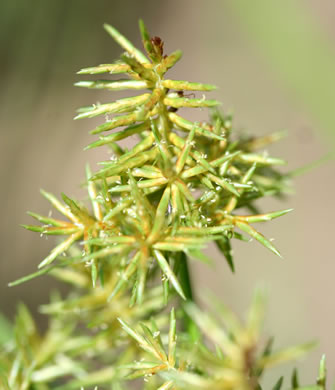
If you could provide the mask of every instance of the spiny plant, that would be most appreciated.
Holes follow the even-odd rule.
[[[140,30],[146,55],[136,48],[112,26],[105,24],[105,29],[125,51],[118,62],[81,69],[79,75],[122,75],[120,79],[110,78],[77,82],[76,86],[96,89],[147,91],[138,95],[80,108],[75,119],[103,116],[103,123],[90,132],[99,137],[85,149],[107,146],[113,154],[94,174],[86,167],[86,184],[91,205],[90,211],[83,203],[62,194],[62,202],[46,191],[40,192],[66,220],[29,212],[41,225],[23,225],[26,229],[45,235],[66,236],[38,266],[40,270],[9,284],[13,286],[47,273],[72,285],[72,290],[65,298],[56,293],[52,294],[50,303],[41,307],[41,312],[49,316],[49,329],[42,335],[24,304],[19,305],[12,338],[2,346],[0,354],[0,379],[4,389],[22,390],[75,389],[97,386],[101,389],[125,389],[133,386],[131,380],[144,377],[143,389],[209,389],[260,390],[262,373],[269,367],[298,357],[312,346],[307,344],[272,352],[272,339],[265,344],[260,334],[264,307],[262,294],[257,292],[244,325],[228,307],[212,299],[215,316],[202,312],[193,300],[194,293],[189,271],[192,259],[210,262],[203,249],[213,241],[223,255],[231,271],[235,271],[231,241],[254,239],[280,257],[279,251],[252,224],[268,221],[288,213],[291,209],[265,213],[258,210],[261,199],[267,196],[283,197],[288,187],[289,175],[277,169],[286,162],[259,150],[280,139],[282,132],[258,138],[233,133],[232,117],[219,111],[217,100],[207,99],[204,93],[216,89],[213,85],[165,78],[166,73],[181,57],[180,50],[165,56],[162,39],[150,36],[141,20]],[[296,371],[292,374],[291,389],[326,390],[324,357],[320,364],[320,373],[315,386],[300,387]],[[209,119],[197,121],[188,120],[187,108],[209,108]],[[137,136],[137,144],[118,143]],[[284,378],[280,378],[272,389],[281,389]]]

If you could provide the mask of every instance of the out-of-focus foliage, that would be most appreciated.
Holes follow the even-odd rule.
[[[280,257],[279,250],[252,225],[282,216],[291,210],[260,213],[254,202],[266,196],[282,196],[287,188],[287,177],[277,167],[285,162],[258,150],[281,138],[281,133],[259,138],[234,135],[231,118],[216,109],[220,102],[206,98],[203,93],[215,89],[212,85],[165,78],[165,74],[181,57],[180,50],[165,56],[162,39],[150,36],[141,20],[140,29],[146,56],[110,25],[104,27],[125,51],[118,62],[82,69],[79,74],[107,74],[107,79],[80,81],[77,86],[111,90],[146,90],[146,92],[110,103],[101,103],[79,109],[75,119],[104,115],[104,122],[91,132],[100,138],[88,146],[89,149],[107,145],[113,154],[109,160],[101,162],[101,169],[93,175],[87,167],[87,188],[92,210],[63,194],[63,202],[44,190],[42,194],[66,220],[30,213],[41,225],[23,225],[29,230],[45,235],[66,236],[39,265],[40,270],[11,284],[15,285],[47,272],[73,285],[73,290],[65,299],[55,294],[50,303],[40,309],[51,318],[46,334],[40,334],[27,308],[20,304],[14,328],[14,339],[5,344],[0,353],[1,380],[4,388],[16,390],[73,389],[93,385],[108,389],[125,389],[130,378],[144,377],[144,389],[173,389],[184,388],[254,390],[260,389],[259,379],[264,369],[269,366],[299,357],[310,345],[301,346],[274,353],[267,347],[264,353],[260,352],[260,330],[263,314],[262,298],[257,294],[245,326],[223,305],[216,308],[223,326],[192,304],[192,287],[188,272],[189,258],[208,261],[202,250],[208,242],[215,242],[225,257],[230,268],[235,271],[230,245],[233,238],[247,241],[253,238]],[[209,121],[192,122],[184,117],[184,108],[211,109]],[[130,150],[116,142],[135,135],[139,141]],[[310,389],[325,388],[324,371],[321,370],[318,386]],[[107,135],[100,135],[118,127],[122,129]],[[173,303],[175,308],[168,313],[167,306]],[[119,74],[128,78],[114,79]],[[275,388],[280,389],[281,379]]]
[[[2,344],[11,338],[12,334],[11,330],[11,326],[8,320],[0,313],[0,344]]]
[[[263,295],[257,292],[244,325],[229,308],[218,302],[213,303],[213,314],[206,314],[192,303],[186,304],[186,312],[195,322],[201,332],[196,344],[182,324],[186,319],[183,309],[171,310],[169,315],[163,309],[162,295],[159,288],[152,290],[143,304],[128,308],[129,295],[120,297],[116,304],[106,304],[106,295],[102,289],[92,287],[88,282],[87,287],[75,291],[64,301],[55,293],[49,303],[40,309],[50,317],[48,330],[44,335],[39,332],[26,306],[20,304],[15,323],[15,339],[7,343],[0,353],[0,382],[5,389],[62,389],[66,390],[97,386],[102,389],[129,389],[135,378],[144,378],[144,389],[222,389],[261,390],[260,381],[265,369],[298,358],[311,348],[313,344],[300,345],[273,352],[272,339],[266,342],[261,333],[264,311]],[[293,372],[291,380],[292,389],[325,390],[325,362],[323,357],[316,386],[300,387],[297,372]],[[274,389],[281,389],[282,377]],[[84,274],[76,273],[77,278],[85,278]]]

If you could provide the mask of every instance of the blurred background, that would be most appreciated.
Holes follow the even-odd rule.
[[[84,197],[80,184],[84,177],[84,165],[88,161],[94,170],[96,161],[105,159],[104,150],[81,151],[93,139],[88,134],[95,121],[72,121],[76,108],[99,101],[112,101],[117,96],[73,87],[73,83],[80,78],[74,73],[82,67],[111,62],[122,52],[102,28],[104,21],[112,24],[140,47],[137,22],[140,17],[144,19],[150,32],[164,39],[166,52],[181,48],[185,55],[170,77],[217,84],[219,88],[212,96],[223,102],[223,109],[234,114],[235,128],[257,135],[288,129],[288,137],[270,149],[271,154],[288,160],[288,169],[292,170],[314,161],[334,151],[335,137],[335,4],[333,0],[213,0],[206,2],[198,0],[141,1],[137,0],[56,0],[5,0],[0,2],[0,136],[1,210],[0,312],[12,319],[18,301],[23,300],[36,314],[38,304],[48,301],[51,287],[63,288],[47,276],[13,288],[6,287],[8,282],[33,271],[55,242],[19,228],[19,223],[32,223],[25,210],[48,214],[50,207],[38,192],[41,187],[59,196],[62,191],[72,197]],[[284,202],[268,199],[263,206],[264,212],[293,207],[294,213],[259,227],[267,236],[276,238],[275,243],[284,256],[284,260],[277,258],[257,243],[246,244],[235,242],[234,249],[237,272],[232,275],[223,259],[212,249],[212,254],[216,259],[216,267],[212,269],[195,263],[193,277],[199,295],[210,288],[241,315],[245,312],[255,286],[265,285],[268,292],[268,307],[265,334],[275,334],[277,346],[317,339],[320,345],[299,367],[306,383],[313,381],[317,374],[317,363],[322,353],[327,353],[330,378],[335,379],[335,285],[334,281],[335,269],[333,242],[335,208],[333,194],[335,187],[334,162],[331,158],[327,163],[296,179],[294,183],[295,193]]]

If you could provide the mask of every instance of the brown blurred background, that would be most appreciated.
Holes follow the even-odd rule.
[[[335,54],[335,3],[331,0],[253,0],[214,0],[206,2],[198,0],[141,1],[137,0],[56,0],[5,0],[0,3],[0,127],[1,216],[0,311],[12,319],[17,301],[23,300],[33,309],[48,300],[50,289],[57,286],[51,278],[44,277],[11,289],[6,286],[8,282],[35,270],[38,263],[53,245],[53,238],[47,240],[19,227],[19,223],[32,223],[25,210],[48,214],[50,207],[38,192],[43,188],[58,195],[62,192],[75,197],[85,196],[80,188],[86,161],[94,168],[97,161],[105,159],[105,150],[82,152],[83,147],[92,140],[87,131],[95,125],[94,121],[72,121],[76,108],[93,102],[113,100],[116,96],[76,88],[71,85],[79,79],[74,73],[82,67],[111,62],[119,56],[120,50],[102,28],[104,21],[112,24],[139,46],[138,17],[143,18],[152,34],[163,38],[167,52],[180,48],[185,54],[170,77],[217,84],[220,89],[213,94],[222,101],[224,110],[234,112],[236,129],[245,129],[259,135],[283,129],[288,129],[288,138],[269,150],[273,155],[287,159],[289,169],[294,169],[317,159],[334,150]],[[296,192],[283,203],[272,200],[265,201],[264,212],[292,207],[296,210],[289,215],[259,227],[267,236],[276,238],[275,243],[286,259],[280,260],[256,243],[234,245],[237,271],[233,276],[219,254],[214,270],[194,263],[194,282],[199,295],[210,288],[239,313],[244,313],[256,285],[266,285],[268,293],[268,310],[265,333],[276,335],[277,346],[316,339],[320,340],[319,347],[299,366],[307,381],[312,381],[316,375],[317,362],[322,352],[327,354],[331,378],[335,378],[335,325],[333,232],[335,179],[334,162],[330,161],[294,181]]]

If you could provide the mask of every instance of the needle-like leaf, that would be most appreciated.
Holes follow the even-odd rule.
[[[80,231],[76,233],[75,233],[70,236],[64,241],[55,247],[47,257],[39,264],[38,268],[41,268],[51,263],[59,256],[64,252],[69,249],[71,245],[82,237],[83,233],[84,232]]]
[[[105,122],[104,124],[97,127],[93,130],[92,129],[91,134],[98,134],[105,131],[111,130],[117,127],[122,126],[127,126],[132,124],[136,122],[138,117],[137,118],[137,113],[133,113],[126,115],[118,116],[109,121]]]
[[[103,64],[93,67],[84,68],[77,72],[77,74],[98,74],[105,73],[116,74],[129,72],[130,68],[127,64],[120,63],[116,63],[114,64]]]
[[[141,95],[129,98],[120,99],[112,103],[94,105],[90,107],[86,107],[74,118],[75,120],[80,119],[87,118],[91,118],[99,115],[106,114],[129,112],[133,111],[147,101],[151,94],[146,93]]]
[[[145,56],[143,53],[133,46],[133,44],[118,31],[115,28],[108,24],[104,24],[105,29],[119,45],[123,47],[130,55],[134,56],[134,58],[141,63],[149,63],[149,61]]]
[[[193,129],[194,123],[189,121],[174,113],[169,113],[169,119],[178,127],[187,131],[191,131]],[[215,134],[211,132],[207,129],[202,126],[198,125],[200,126],[196,126],[196,133],[200,135],[207,136],[207,137],[220,140],[224,140],[224,138]]]
[[[168,185],[165,189],[157,208],[156,214],[149,238],[148,239],[149,242],[155,242],[160,235],[161,231],[164,226],[166,216],[164,215],[166,214],[170,199],[171,190],[169,186]]]
[[[237,219],[235,222],[236,226],[249,235],[254,238],[258,241],[264,246],[270,250],[275,254],[280,257],[282,257],[278,250],[274,247],[272,243],[260,233],[253,228],[252,226],[247,223],[240,221]]]
[[[167,88],[170,89],[178,90],[178,91],[182,90],[195,91],[211,91],[216,89],[217,87],[213,85],[193,82],[174,80],[169,80],[167,79],[162,81],[162,85]]]
[[[129,280],[136,270],[137,264],[141,256],[141,252],[139,250],[133,257],[122,274],[112,293],[110,295],[108,299],[109,300],[111,300],[123,287]]]
[[[165,275],[171,282],[175,289],[182,298],[186,300],[186,298],[182,288],[177,278],[170,267],[169,263],[167,261],[163,255],[159,250],[154,250],[154,254],[157,261],[160,267]]]
[[[216,100],[195,99],[181,98],[174,98],[166,97],[164,100],[164,104],[175,108],[188,107],[211,107],[216,106],[220,104],[221,103]]]

